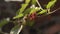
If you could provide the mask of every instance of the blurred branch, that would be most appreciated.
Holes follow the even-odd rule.
[[[52,11],[52,12],[46,14],[51,14],[55,12],[60,9],[60,7],[58,8],[57,9]]]
[[[21,31],[23,27],[23,26],[22,24],[17,33],[18,34],[21,32]]]
[[[37,3],[42,10],[43,10],[43,9],[41,5],[38,1],[39,0],[36,0]]]

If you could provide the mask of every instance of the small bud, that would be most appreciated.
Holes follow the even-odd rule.
[[[33,7],[35,7],[34,3],[32,6]]]
[[[35,8],[35,7],[34,3],[30,8]]]

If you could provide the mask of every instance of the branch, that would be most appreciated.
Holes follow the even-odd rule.
[[[17,34],[19,34],[23,28],[26,23],[26,19],[25,21],[26,17],[25,15],[22,20],[22,24],[20,28],[21,29],[19,29]]]
[[[23,25],[21,25],[21,27],[19,29],[17,34],[19,34],[23,28]]]
[[[60,7],[58,8],[57,9],[52,11],[52,12],[46,14],[51,14],[55,12],[60,9]]]
[[[39,0],[36,0],[37,3],[39,7],[43,10],[42,6],[41,5],[38,1]]]

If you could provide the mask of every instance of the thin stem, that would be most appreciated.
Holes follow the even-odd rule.
[[[48,13],[50,13],[50,9],[47,9]]]
[[[20,29],[19,29],[17,34],[19,34],[23,28],[26,23],[25,18],[26,20],[26,16],[23,16],[25,17],[21,20],[23,21],[21,26]]]
[[[55,12],[60,9],[60,8],[57,9],[49,13],[46,14],[51,14]]]
[[[17,34],[19,34],[23,28],[23,25],[21,25],[20,29],[19,29]]]
[[[36,0],[37,3],[39,7],[43,10],[42,6],[41,5],[38,1],[39,0]]]

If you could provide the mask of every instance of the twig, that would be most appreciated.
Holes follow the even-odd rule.
[[[17,34],[19,34],[23,28],[26,23],[26,19],[25,21],[26,17],[25,15],[24,18],[21,20],[23,21],[21,26],[20,29],[19,29]]]
[[[55,12],[60,9],[60,6],[58,9],[52,11],[52,12],[46,14],[51,14]]]
[[[39,0],[36,0],[37,3],[42,10],[43,10],[43,9],[41,5],[38,1]]]
[[[23,28],[23,25],[21,25],[21,27],[19,29],[17,34],[19,34]]]

